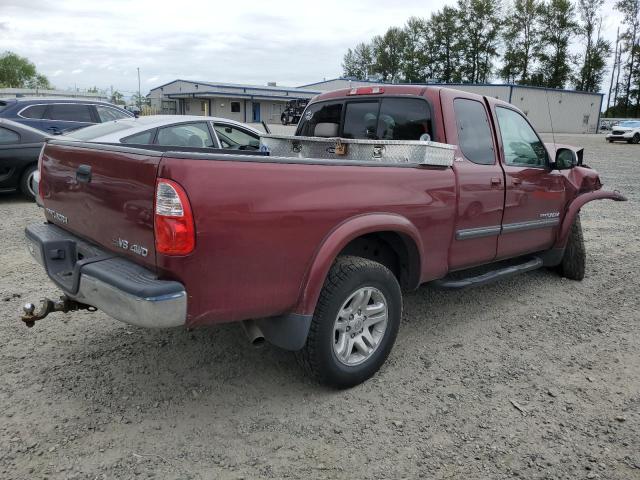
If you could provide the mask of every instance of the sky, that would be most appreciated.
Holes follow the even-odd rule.
[[[113,88],[129,96],[138,89],[137,68],[141,71],[141,90],[144,95],[149,89],[179,78],[185,79],[263,85],[274,80],[278,85],[297,86],[340,76],[342,57],[349,47],[383,33],[391,26],[402,26],[410,16],[426,17],[448,4],[454,5],[455,1],[397,0],[377,3],[370,0],[322,0],[311,7],[309,2],[269,0],[238,0],[234,1],[192,0],[187,2],[154,0],[0,0],[0,50],[9,50],[29,58],[56,88]],[[605,0],[604,36],[614,42],[621,16],[613,9],[614,0]]]

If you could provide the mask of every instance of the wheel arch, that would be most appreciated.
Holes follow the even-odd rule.
[[[571,229],[573,223],[581,208],[587,203],[595,200],[610,199],[616,201],[625,201],[628,199],[618,192],[604,191],[602,189],[577,196],[569,205],[566,211],[554,248],[565,248]]]
[[[314,310],[323,285],[330,268],[337,257],[341,255],[355,255],[382,263],[393,271],[403,288],[410,290],[419,287],[424,258],[421,238],[415,225],[403,216],[385,213],[372,213],[349,218],[333,229],[325,238],[315,254],[302,286],[295,312],[305,314],[312,314]],[[397,264],[390,263],[394,258]],[[378,247],[378,254],[373,250]]]

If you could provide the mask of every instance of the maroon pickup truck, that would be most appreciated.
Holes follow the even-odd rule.
[[[495,99],[438,87],[386,86],[341,90],[316,96],[304,112],[295,137],[264,136],[260,152],[81,143],[56,139],[49,141],[40,156],[39,201],[44,208],[46,222],[26,227],[29,250],[64,294],[58,301],[44,299],[39,308],[27,303],[23,320],[29,325],[52,312],[96,308],[121,321],[145,327],[194,327],[241,320],[251,338],[296,351],[302,365],[322,382],[343,388],[366,380],[378,370],[392,348],[401,319],[402,293],[429,281],[445,289],[473,286],[541,267],[552,267],[565,277],[581,281],[586,266],[579,212],[584,203],[599,199],[626,200],[621,194],[602,190],[597,172],[582,164],[582,149],[543,143],[524,115],[513,106]]]

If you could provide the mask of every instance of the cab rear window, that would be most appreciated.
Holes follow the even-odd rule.
[[[430,108],[428,103],[420,98],[408,98],[386,97],[379,99],[371,99],[345,100],[338,102],[329,102],[310,105],[303,116],[297,134],[307,136],[340,136],[344,138],[359,139],[388,140],[410,140],[431,139],[433,135],[433,128]],[[335,135],[327,135],[332,129],[327,127],[328,123],[335,124]]]

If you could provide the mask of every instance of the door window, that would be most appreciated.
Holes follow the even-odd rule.
[[[42,119],[47,105],[32,105],[22,110],[19,115],[25,118],[36,119]]]
[[[206,123],[202,123],[180,124],[162,128],[158,130],[157,144],[165,146],[181,146],[185,147],[210,148],[214,147],[214,143],[212,139]]]
[[[259,141],[257,136],[237,127],[226,124],[216,123],[214,127],[222,148],[231,149],[259,149]]]
[[[96,109],[101,122],[111,121],[126,118],[130,118],[130,116],[124,113],[112,108],[100,105],[96,105]]]
[[[454,100],[454,109],[456,120],[459,146],[466,159],[476,164],[491,165],[495,164],[495,153],[489,121],[485,107],[479,101],[458,98]]]
[[[4,128],[0,127],[0,144],[11,144],[19,142],[20,138],[19,134],[11,130]]]
[[[499,107],[496,110],[499,127],[503,145],[505,162],[508,165],[534,167],[546,167],[547,163],[547,152],[543,143],[529,124],[520,114],[513,110],[505,108]]]
[[[93,123],[93,122],[89,105],[78,104],[51,104],[47,114],[47,119],[67,121],[86,122]]]

